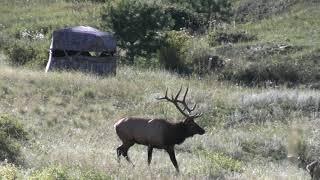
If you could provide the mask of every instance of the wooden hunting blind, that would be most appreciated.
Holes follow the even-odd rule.
[[[101,75],[112,74],[116,74],[116,58],[114,55],[116,51],[116,41],[112,34],[107,32],[103,32],[94,28],[86,26],[76,26],[78,27],[66,28],[57,30],[53,32],[52,41],[50,47],[49,59],[46,68],[46,72],[57,69],[58,70],[78,70],[86,72],[90,72]]]

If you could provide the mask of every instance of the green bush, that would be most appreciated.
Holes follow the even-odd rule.
[[[166,0],[171,3],[176,4],[180,6],[183,6],[193,11],[198,14],[199,17],[203,19],[203,24],[209,26],[214,22],[221,22],[228,21],[231,17],[232,16],[231,1],[229,0],[195,0],[191,1],[179,0]]]
[[[177,63],[172,63],[171,69],[181,70],[185,71],[185,67],[181,67],[179,61],[179,56],[173,56],[181,53],[181,49],[175,46],[171,46],[170,42],[163,42],[163,39],[169,39],[172,37],[163,37],[164,31],[167,30],[180,30],[185,29],[193,31],[197,31],[205,26],[202,24],[209,24],[209,21],[220,19],[223,19],[229,11],[229,1],[210,1],[192,3],[172,2],[167,6],[155,1],[127,0],[120,0],[116,1],[107,2],[103,9],[101,14],[102,22],[102,27],[113,30],[119,41],[119,47],[125,50],[128,62],[133,65],[135,56],[150,57],[161,48],[164,56],[160,55],[160,58],[166,59],[168,53]],[[163,62],[169,62],[166,60],[159,60]],[[192,9],[186,7],[193,7],[197,10]]]
[[[166,6],[164,7],[165,9],[166,14],[170,15],[170,16],[174,22],[174,24],[172,28],[172,30],[180,31],[181,29],[185,29],[190,30],[193,32],[199,31],[203,26],[203,24],[205,20],[200,16],[196,13],[188,8],[187,7],[174,4],[172,5]]]
[[[21,40],[16,40],[10,39],[14,42],[8,41],[7,42],[7,43],[3,45],[4,53],[8,56],[8,60],[7,58],[9,64],[15,66],[22,66],[39,67],[43,67],[46,65],[48,57],[48,46],[49,48],[47,41],[34,41],[25,39]]]
[[[168,31],[165,36],[164,47],[162,47],[159,51],[159,61],[165,68],[169,70],[173,70],[181,73],[189,71],[188,65],[185,60],[184,57],[185,51],[187,51],[187,48],[189,41],[192,37],[187,33],[183,31]]]
[[[10,116],[2,115],[0,117],[0,160],[3,160],[2,161],[6,159],[10,162],[19,163],[20,161],[20,150],[21,144],[22,142],[27,140],[27,133],[24,129],[22,125],[18,122],[18,120]]]
[[[185,74],[193,73],[202,74],[214,71],[214,70],[221,69],[224,65],[224,61],[219,57],[214,54],[212,49],[204,38],[193,37],[184,31],[170,31],[166,33],[165,40],[165,46],[160,49],[159,54],[159,60],[162,65],[167,69],[176,71],[180,73],[187,73]]]
[[[8,55],[9,59],[11,65],[17,65],[15,66],[24,65],[28,62],[33,60],[33,58],[35,58],[37,53],[36,52],[29,44],[22,41],[18,41],[11,44],[10,43],[8,47],[5,47],[5,53]]]
[[[134,64],[134,56],[145,56],[147,57],[156,52],[160,48],[162,41],[162,35],[160,31],[171,27],[173,23],[171,17],[166,14],[165,10],[161,4],[154,1],[126,0],[119,0],[117,1],[107,2],[102,11],[101,17],[102,19],[102,27],[112,29],[115,33],[115,35],[118,39],[118,43],[119,47],[127,51],[126,54],[128,59],[127,63]]]
[[[208,39],[210,46],[215,46],[228,43],[233,43],[246,42],[250,41],[257,40],[256,36],[252,35],[242,31],[228,31],[216,30],[218,31],[213,31],[208,34]]]
[[[215,55],[213,50],[209,45],[206,39],[200,38],[194,38],[190,40],[188,45],[187,50],[184,55],[185,60],[189,65],[193,73],[202,74],[213,72],[217,70],[219,70],[224,67],[224,60],[220,58],[221,57]]]
[[[135,59],[134,66],[139,68],[150,69],[159,69],[160,67],[159,59],[154,55],[150,57],[139,56],[135,57]]]

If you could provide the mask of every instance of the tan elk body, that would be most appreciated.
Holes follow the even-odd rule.
[[[194,119],[200,117],[202,114],[189,115],[195,109],[196,105],[192,108],[189,108],[186,103],[185,100],[188,90],[188,88],[182,100],[178,100],[179,96],[182,89],[180,89],[177,95],[170,99],[167,95],[167,90],[165,96],[161,98],[156,98],[159,100],[166,100],[173,103],[176,107],[185,117],[183,121],[175,123],[171,123],[165,119],[158,119],[144,118],[128,117],[120,119],[115,125],[116,132],[118,136],[122,142],[122,145],[117,148],[117,155],[119,160],[121,155],[125,157],[131,163],[127,153],[130,147],[136,143],[148,146],[148,164],[150,164],[152,158],[152,154],[153,148],[162,149],[167,151],[173,164],[179,173],[179,168],[175,157],[174,146],[177,144],[181,144],[186,138],[191,137],[196,134],[204,135],[205,131],[201,127],[194,122]],[[179,104],[184,105],[182,110]]]

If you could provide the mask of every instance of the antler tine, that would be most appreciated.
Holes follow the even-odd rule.
[[[189,89],[188,86],[183,97],[183,100],[178,100],[178,102],[182,104],[184,107],[183,111],[187,110],[189,114],[196,108],[196,103],[193,108],[190,109],[187,104],[186,101],[186,97]]]
[[[198,118],[198,117],[202,116],[202,113],[198,113],[194,115],[190,115],[192,112],[193,111],[195,110],[198,104],[196,102],[192,108],[189,108],[186,102],[186,97],[188,93],[189,88],[187,87],[186,91],[183,97],[183,100],[178,100],[178,102],[182,104],[184,106],[183,111],[185,111],[185,109],[188,113],[188,117],[194,118]]]
[[[180,89],[174,99],[175,101],[179,102],[179,100],[178,99],[182,90],[182,86],[181,85]]]
[[[167,95],[168,89],[167,87],[165,94],[165,96],[163,97],[159,97],[155,99],[159,100],[165,99],[169,100],[168,96]]]
[[[184,95],[183,99],[184,103],[189,89],[188,86]]]
[[[197,104],[196,104],[193,106],[194,107],[189,110],[194,111],[197,106]]]

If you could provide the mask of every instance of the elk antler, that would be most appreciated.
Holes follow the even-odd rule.
[[[166,100],[174,104],[181,114],[182,113],[185,117],[194,119],[199,117],[202,116],[202,113],[198,113],[193,115],[191,115],[192,111],[194,111],[197,106],[197,104],[196,104],[191,108],[189,108],[186,102],[186,97],[189,89],[187,88],[184,95],[182,100],[180,100],[178,99],[182,90],[182,85],[180,89],[174,98],[174,96],[173,95],[172,94],[170,99],[167,94],[168,94],[168,88],[166,89],[165,96],[163,97],[155,98],[158,100]],[[183,109],[182,110],[178,103],[180,103],[183,107]],[[186,111],[188,112],[185,112]]]

